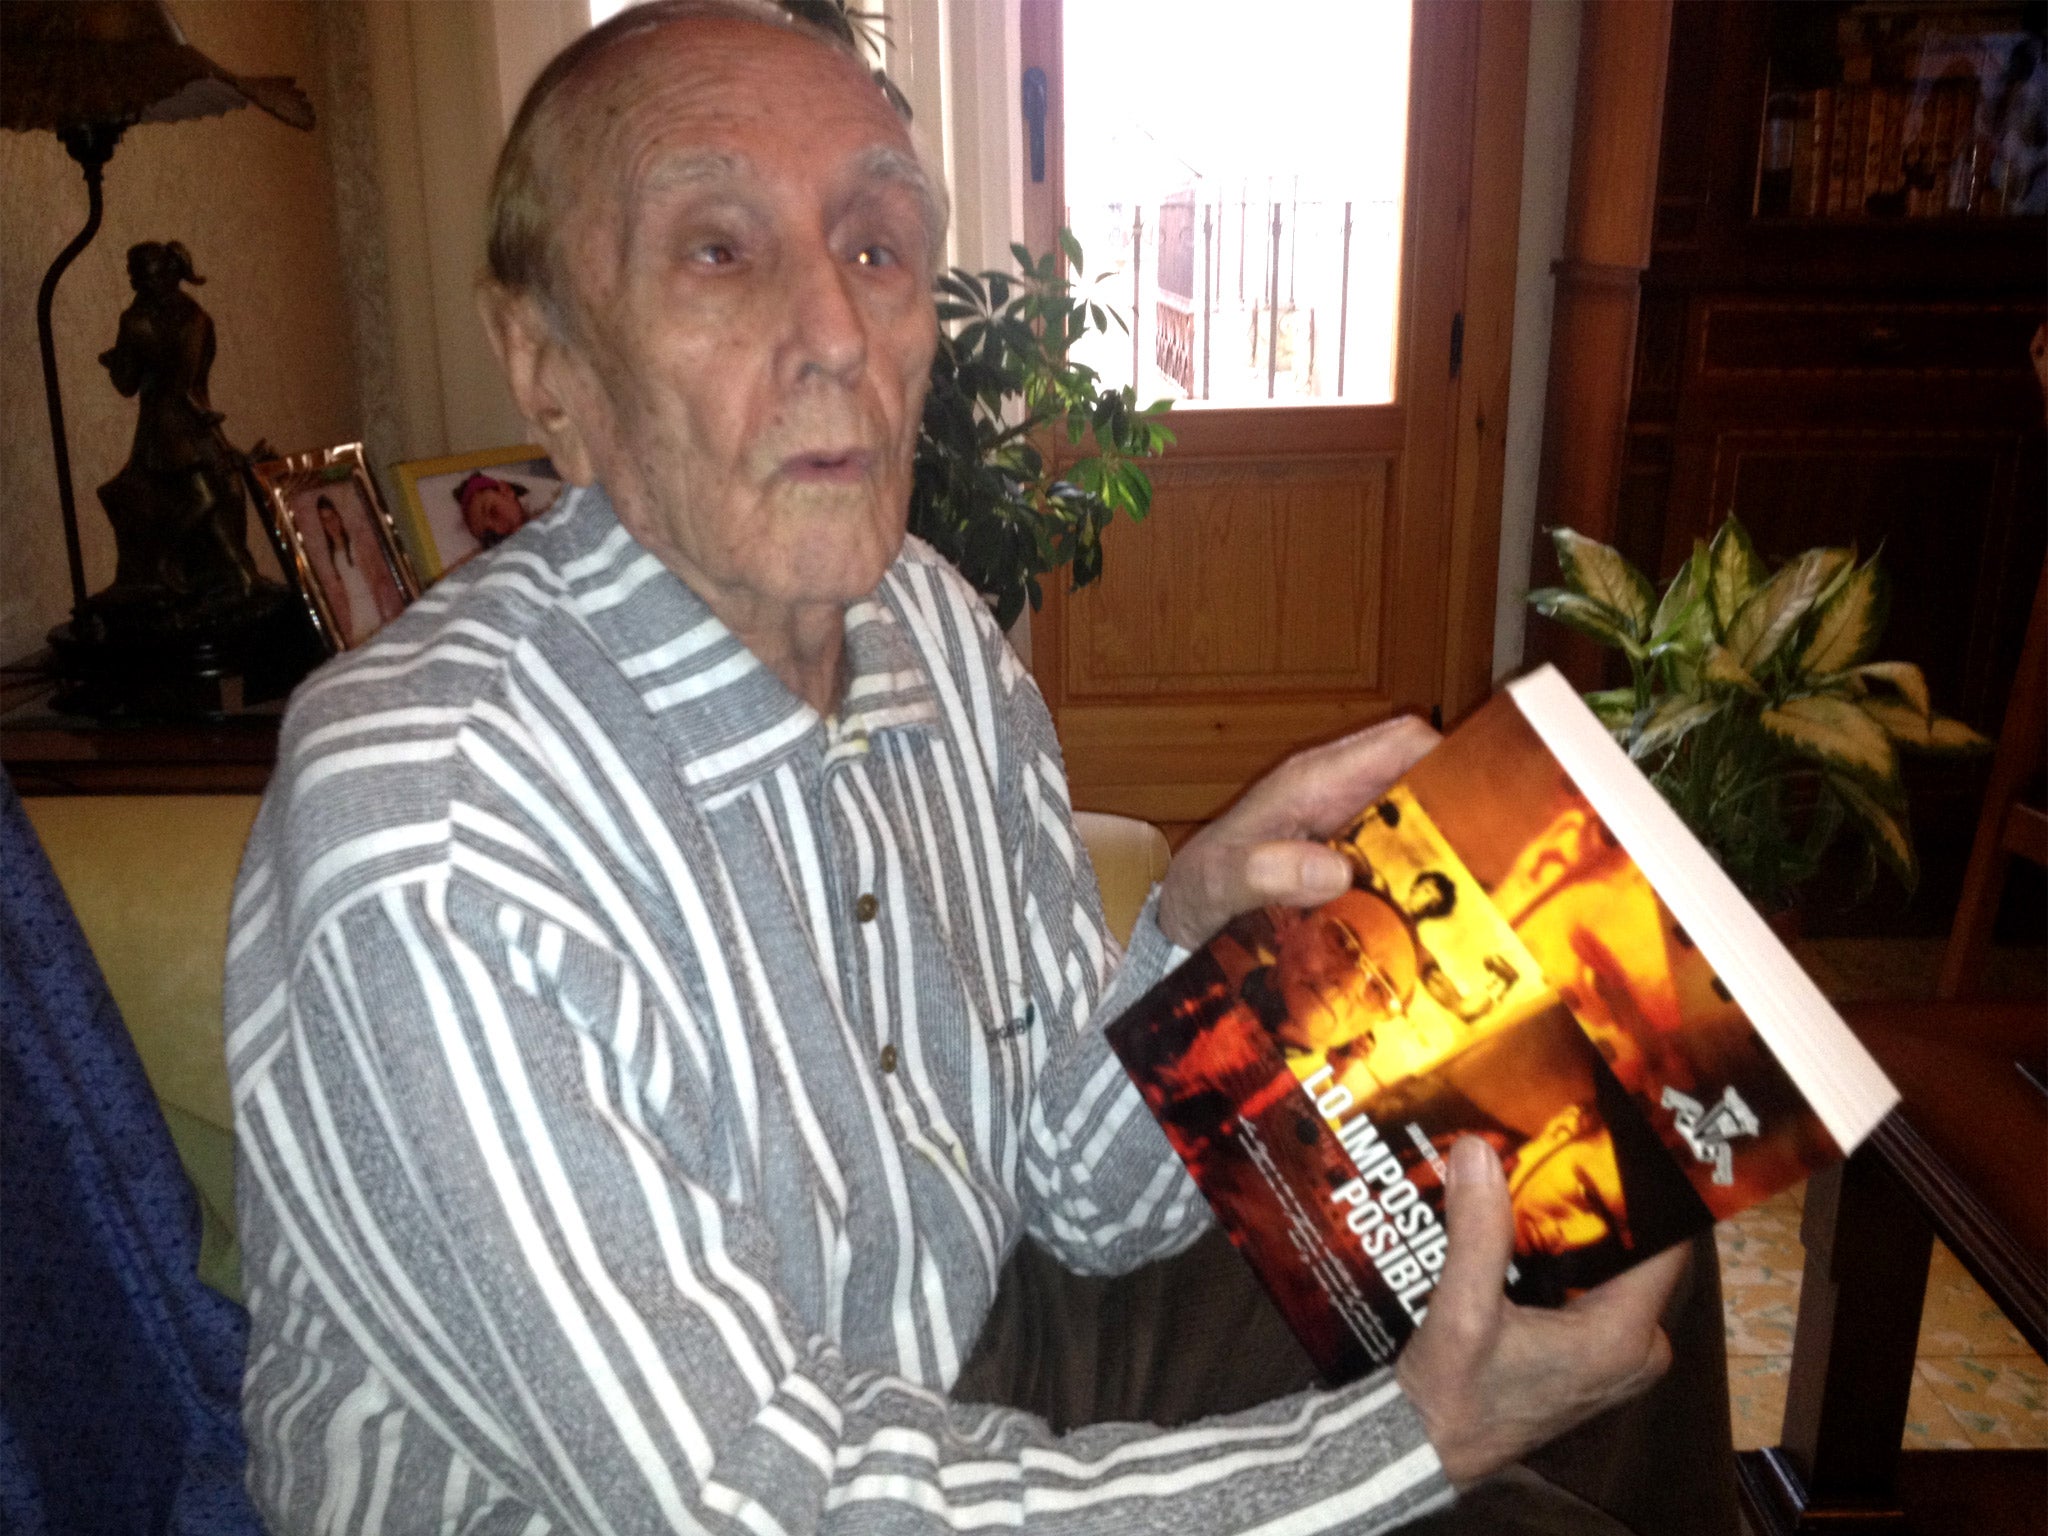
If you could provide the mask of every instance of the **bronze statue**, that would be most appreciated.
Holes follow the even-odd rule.
[[[129,461],[97,492],[115,531],[117,566],[114,584],[93,601],[111,627],[190,630],[212,626],[245,608],[261,583],[246,545],[248,510],[238,454],[219,429],[223,416],[209,405],[208,380],[216,350],[213,319],[181,286],[203,282],[181,242],[137,243],[128,253],[128,272],[136,297],[121,316],[116,344],[99,358],[121,395],[139,397],[137,426]]]

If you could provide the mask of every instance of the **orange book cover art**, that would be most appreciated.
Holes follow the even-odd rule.
[[[1482,1136],[1501,1156],[1513,1202],[1518,1252],[1508,1289],[1518,1300],[1553,1304],[1799,1179],[1837,1156],[1832,1141],[1626,853],[1503,694],[1332,840],[1353,864],[1353,888],[1321,908],[1263,910],[1243,915],[1110,1029],[1110,1038],[1196,1180],[1329,1381],[1348,1380],[1389,1361],[1425,1313],[1446,1248],[1441,1224],[1443,1155],[1460,1135]]]

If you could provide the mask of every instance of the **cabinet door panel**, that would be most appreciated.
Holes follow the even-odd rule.
[[[1729,431],[1714,440],[1714,488],[1709,504],[1737,514],[1772,562],[1818,544],[1856,544],[1865,555],[1881,548],[1893,595],[1882,653],[1921,664],[1941,708],[1992,725],[2008,679],[1993,677],[1993,641],[2003,609],[2020,599],[2040,566],[2041,532],[2015,526],[2014,492],[2025,438],[2015,433],[1876,431]]]
[[[1099,591],[1068,606],[1068,700],[1203,691],[1272,697],[1332,690],[1380,691],[1380,617],[1389,458],[1333,461],[1163,462],[1154,472],[1155,492],[1170,515],[1114,529],[1105,540],[1105,573]]]

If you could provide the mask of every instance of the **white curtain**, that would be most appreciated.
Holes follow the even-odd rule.
[[[370,456],[381,472],[397,461],[520,443],[528,434],[503,384],[474,308],[474,284],[483,262],[483,224],[489,177],[509,122],[527,85],[550,56],[588,26],[588,0],[359,0],[315,7],[328,74],[326,136],[334,176]]]
[[[889,47],[884,65],[912,104],[914,131],[954,198],[947,262],[975,269],[1011,267],[1009,244],[1022,237],[1021,174],[1022,137],[1018,0],[882,0]]]

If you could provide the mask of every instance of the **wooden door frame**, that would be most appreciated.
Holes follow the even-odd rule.
[[[1177,413],[1171,459],[1228,455],[1248,448],[1308,458],[1364,453],[1399,453],[1387,514],[1402,565],[1390,578],[1408,589],[1434,583],[1443,594],[1444,627],[1435,634],[1384,633],[1382,653],[1395,684],[1390,710],[1459,718],[1490,693],[1526,96],[1530,0],[1428,0],[1415,6],[1415,65],[1411,72],[1396,395],[1393,405],[1271,407],[1244,414]],[[1063,210],[1064,121],[1061,46],[1063,0],[1020,0],[1023,60],[1047,60],[1046,181],[1022,189],[1027,244],[1046,249]],[[1046,581],[1044,606],[1031,622],[1032,667],[1056,720],[1066,702],[1065,581]],[[1463,315],[1462,361],[1455,376],[1450,367],[1453,316]]]

